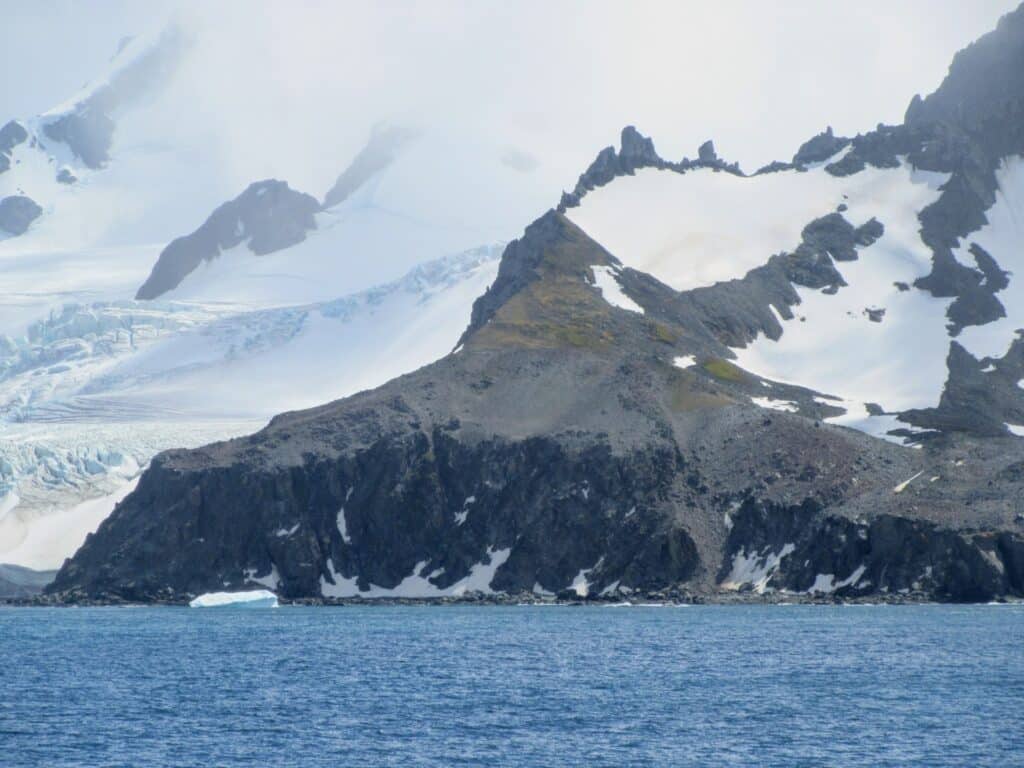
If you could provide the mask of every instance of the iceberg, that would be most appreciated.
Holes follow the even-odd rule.
[[[216,592],[202,594],[191,601],[188,606],[196,608],[278,608],[278,602],[275,594],[267,590],[253,590],[240,592]]]

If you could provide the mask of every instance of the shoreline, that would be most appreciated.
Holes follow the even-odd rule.
[[[929,594],[876,595],[868,597],[844,597],[776,592],[767,594],[735,593],[694,594],[673,596],[657,595],[575,598],[538,596],[529,594],[489,595],[479,593],[456,597],[304,598],[277,597],[280,607],[308,607],[331,608],[360,607],[617,607],[768,606],[788,607],[795,606],[868,606],[947,605],[951,606],[1024,605],[1024,598],[1011,596],[994,597],[985,601],[961,601],[943,600]],[[0,608],[161,607],[186,607],[195,596],[179,599],[140,601],[83,598],[71,600],[42,596],[11,598],[0,598]]]

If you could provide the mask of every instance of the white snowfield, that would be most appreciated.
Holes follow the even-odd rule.
[[[191,601],[188,606],[196,608],[278,608],[278,601],[276,596],[273,592],[266,590],[253,590],[240,592],[218,592],[202,594]]]
[[[801,301],[788,321],[774,308],[784,330],[778,342],[762,336],[744,348],[735,350],[738,365],[765,378],[805,386],[836,397],[848,414],[830,420],[883,437],[888,430],[908,427],[891,416],[869,416],[864,404],[872,401],[890,412],[936,406],[947,379],[946,360],[950,342],[945,314],[952,299],[937,299],[918,289],[901,290],[895,283],[910,285],[931,271],[931,253],[920,239],[918,213],[937,198],[948,175],[914,170],[904,161],[898,169],[868,169],[841,179],[826,173],[821,162],[804,173],[788,171],[745,178],[705,169],[681,173],[645,168],[588,193],[567,215],[627,266],[647,272],[673,288],[687,290],[742,277],[777,253],[792,250],[800,243],[802,227],[846,204],[845,217],[856,227],[875,217],[884,225],[884,235],[871,246],[859,249],[858,261],[835,263],[847,284],[834,295],[797,286]],[[991,224],[966,240],[986,246],[1004,268],[1015,270],[1024,219],[1024,166],[1017,157],[999,170],[1000,190],[997,205],[987,214]],[[1024,320],[1024,297],[1011,294],[1023,284],[1011,278],[1011,287],[1002,294],[1010,315],[1005,321],[963,331],[960,341],[977,354],[1002,355]],[[884,309],[880,323],[870,320],[867,310]],[[785,407],[767,398],[758,399],[762,407]]]
[[[683,172],[644,168],[585,194],[579,207],[569,209],[565,215],[627,266],[648,273],[676,290],[683,291],[741,277],[776,253],[793,250],[799,243],[802,228],[814,219],[834,211],[841,202],[854,206],[842,196],[863,184],[864,173],[844,180],[832,176],[819,165],[804,173],[792,171],[745,177],[704,168]],[[868,203],[870,195],[864,195],[861,203]]]
[[[996,196],[996,204],[984,213],[988,223],[962,241],[961,247],[953,252],[959,261],[970,267],[977,267],[969,251],[970,245],[975,242],[992,255],[1002,268],[1010,272],[1008,287],[996,294],[1006,310],[1006,317],[985,325],[965,328],[957,340],[977,359],[1004,357],[1018,330],[1024,327],[1024,157],[1016,156],[1003,161],[996,174],[999,186]]]

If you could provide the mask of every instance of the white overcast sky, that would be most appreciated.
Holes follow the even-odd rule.
[[[694,156],[701,140],[713,138],[721,155],[751,170],[773,159],[788,159],[801,141],[830,124],[840,133],[851,134],[900,120],[911,96],[937,87],[954,52],[993,27],[999,16],[1017,5],[1013,0],[865,0],[838,2],[815,0],[716,0],[681,2],[533,0],[518,2],[340,2],[336,0],[224,0],[217,2],[146,0],[1,0],[5,66],[0,67],[1,118],[30,116],[59,103],[101,69],[120,39],[172,15],[186,17],[198,40],[178,121],[197,134],[207,131],[249,178],[273,173],[323,189],[377,121],[402,119],[506,136],[509,144],[536,156],[563,188],[629,122],[651,136],[664,157]],[[247,168],[253,157],[261,157],[265,167]]]

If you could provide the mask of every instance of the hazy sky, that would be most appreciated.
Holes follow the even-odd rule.
[[[339,2],[335,0],[224,0],[220,2],[2,0],[5,35],[0,82],[4,117],[33,115],[63,100],[103,67],[121,38],[172,14],[185,19],[195,35],[194,55],[181,83],[173,128],[222,147],[226,164],[242,179],[274,174],[319,190],[326,186],[379,120],[406,120],[462,133],[495,136],[531,156],[563,187],[629,122],[653,137],[663,157],[694,156],[701,140],[714,138],[720,154],[750,170],[773,159],[788,159],[800,142],[831,123],[839,134],[869,130],[878,122],[899,122],[911,95],[936,88],[954,52],[991,28],[1015,0],[862,0],[853,3],[812,0],[682,2],[530,0],[519,2]]]

